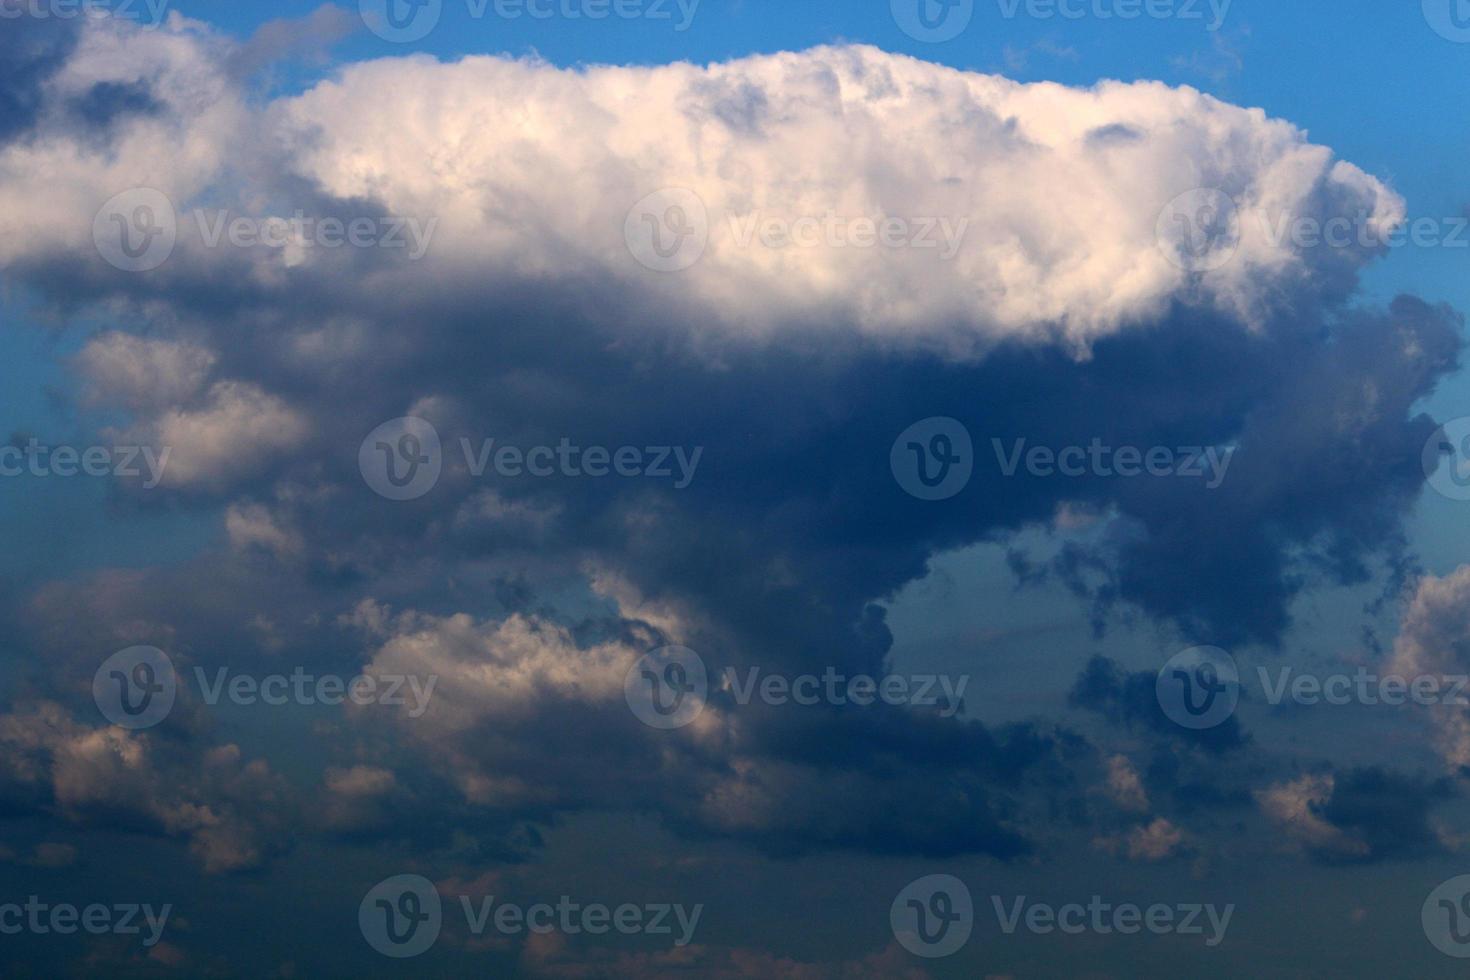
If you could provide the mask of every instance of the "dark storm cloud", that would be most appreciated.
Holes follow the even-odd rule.
[[[656,733],[642,727],[593,669],[602,642],[645,649],[674,639],[716,668],[758,666],[769,673],[884,673],[893,639],[877,604],[924,574],[936,554],[1053,525],[1060,508],[1077,505],[1111,523],[1099,541],[1069,541],[1054,571],[1089,603],[1099,625],[1134,610],[1207,642],[1278,641],[1301,590],[1317,583],[1356,583],[1378,562],[1401,558],[1403,517],[1423,484],[1420,450],[1435,424],[1411,409],[1456,365],[1458,317],[1408,297],[1385,312],[1343,307],[1356,256],[1280,287],[1253,323],[1192,296],[1161,305],[1084,349],[1051,343],[1063,326],[985,338],[984,357],[959,357],[863,335],[842,304],[781,319],[779,334],[749,338],[688,330],[706,312],[695,288],[596,265],[568,244],[546,271],[433,248],[422,266],[382,250],[321,251],[291,266],[279,252],[203,249],[186,236],[176,256],[146,276],[55,247],[24,256],[7,273],[62,305],[114,299],[156,313],[150,339],[210,353],[192,384],[157,408],[139,412],[129,433],[193,441],[177,446],[173,481],[156,493],[126,488],[118,507],[223,513],[228,541],[181,569],[145,571],[99,596],[96,582],[64,583],[45,591],[32,628],[50,658],[72,637],[121,637],[129,627],[191,664],[262,664],[277,656],[318,666],[412,656],[460,673],[443,681],[443,697],[463,696],[465,720],[405,722],[362,735],[349,718],[327,749],[334,765],[396,771],[420,765],[430,777],[391,782],[363,768],[337,778],[351,800],[334,800],[323,826],[356,839],[407,838],[423,807],[454,816],[429,821],[427,838],[454,826],[483,827],[492,838],[522,835],[525,823],[594,808],[651,810],[691,837],[745,839],[775,854],[840,849],[883,854],[1017,856],[1034,847],[1025,827],[1034,810],[1073,811],[1078,777],[1093,749],[1045,724],[990,728],[980,718],[936,719],[923,711],[711,706],[715,733]],[[460,444],[702,447],[701,464],[689,487],[615,478],[475,479]],[[1203,480],[1005,475],[994,446],[1235,447],[1226,479],[1212,489]],[[1128,675],[1106,661],[1087,666],[1075,703],[1165,743],[1150,772],[1180,800],[1209,798],[1209,784],[1167,760],[1180,744],[1227,756],[1248,744],[1235,721],[1197,736],[1165,728],[1147,675]],[[357,468],[361,441],[377,424],[412,412],[435,424],[444,447],[444,476],[422,500],[398,504],[373,494]],[[976,442],[975,476],[952,500],[928,504],[906,495],[893,479],[892,440],[914,422],[934,415],[960,419]],[[237,195],[271,200],[271,213],[385,217],[380,202],[336,197],[293,166],[326,138],[298,133],[239,164]],[[721,132],[760,142],[781,117],[765,88],[727,82],[706,91]],[[363,637],[341,625],[364,600],[386,602],[402,612],[392,625]],[[119,128],[149,112],[140,91],[118,89],[96,111]],[[588,593],[588,578],[605,573],[630,583],[639,598],[624,610]],[[545,645],[588,675],[558,688],[535,654]],[[513,200],[476,204],[539,229],[542,214]],[[976,114],[975,134],[1014,139],[1013,122]],[[526,695],[487,712],[482,704],[531,673]],[[1094,140],[1111,151],[1148,145],[1113,128]],[[67,665],[74,704],[88,671],[81,658]],[[893,79],[869,78],[875,106],[892,96]],[[502,684],[474,688],[476,670],[498,668]],[[638,606],[675,609],[678,632]],[[97,371],[127,374],[124,358],[99,358]],[[569,643],[546,624],[576,628]]]
[[[1331,798],[1315,809],[1325,821],[1366,845],[1366,853],[1345,859],[1352,862],[1412,859],[1445,852],[1444,841],[1431,825],[1431,810],[1459,796],[1453,782],[1447,779],[1427,780],[1374,767],[1352,769],[1337,775]],[[1340,861],[1344,858],[1329,853],[1322,856],[1326,861]]]
[[[1111,723],[1144,732],[1156,737],[1196,746],[1211,754],[1225,753],[1247,746],[1251,740],[1233,715],[1217,726],[1196,730],[1184,728],[1169,718],[1161,708],[1156,691],[1157,673],[1148,671],[1126,672],[1117,662],[1095,655],[1078,676],[1069,696],[1071,705],[1101,714]]]
[[[63,65],[78,43],[80,32],[75,21],[21,17],[6,19],[0,34],[0,145],[21,135],[37,123],[42,105],[42,84]]]

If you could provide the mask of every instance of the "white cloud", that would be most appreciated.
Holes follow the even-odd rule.
[[[1470,676],[1470,564],[1443,578],[1428,576],[1420,580],[1403,616],[1390,659],[1385,669],[1387,675],[1403,677],[1411,683],[1418,678],[1430,677],[1440,682],[1440,692],[1450,699],[1454,698],[1459,678]],[[1450,771],[1456,773],[1470,764],[1470,708],[1463,704],[1443,703],[1419,707],[1429,713],[1435,732],[1435,742]],[[1459,699],[1470,698],[1470,691],[1458,690]]]
[[[140,337],[116,331],[100,335],[89,342],[77,356],[78,367],[90,384],[92,400],[104,403],[115,403],[134,409],[161,409],[194,397],[217,359],[211,351],[185,342]]]
[[[297,448],[311,431],[307,419],[278,398],[247,382],[221,381],[210,387],[206,403],[197,409],[178,408],[166,412],[157,419],[146,442],[169,452],[162,485],[173,487],[217,485],[229,480],[249,476],[275,455]]]
[[[828,47],[697,66],[557,68],[538,61],[474,56],[448,65],[423,56],[358,63],[301,95],[249,110],[215,57],[220,42],[180,26],[148,36],[109,22],[95,27],[58,84],[73,89],[95,79],[148,79],[170,112],[129,122],[110,155],[59,132],[0,151],[0,265],[70,249],[97,263],[87,232],[99,203],[140,181],[168,193],[181,212],[208,187],[211,201],[264,203],[307,179],[339,199],[368,199],[391,215],[439,223],[430,252],[401,274],[356,283],[357,289],[470,296],[510,287],[589,304],[630,305],[627,330],[656,324],[721,336],[764,337],[796,331],[843,331],[891,344],[937,346],[969,354],[1003,337],[1058,341],[1075,348],[1158,315],[1174,299],[1200,300],[1255,324],[1283,289],[1300,287],[1322,263],[1353,268],[1368,257],[1362,249],[1304,251],[1273,237],[1266,221],[1246,220],[1235,260],[1198,280],[1165,257],[1154,236],[1162,206],[1193,187],[1218,187],[1267,216],[1358,216],[1381,226],[1403,215],[1399,197],[1289,124],[1185,88],[1107,81],[1087,90],[964,72],[867,47]],[[708,211],[709,244],[700,261],[681,273],[654,274],[634,261],[623,238],[630,207],[662,187],[692,190]],[[741,244],[750,219],[825,220],[840,216],[845,240],[859,231],[851,222],[901,218],[928,241],[930,220],[957,233],[958,253],[946,261],[936,248],[849,247],[821,238],[814,247]],[[235,274],[237,282],[289,289],[278,268],[262,279],[259,252],[219,248],[208,254],[185,220],[176,255],[160,276]],[[338,276],[338,263],[320,260],[294,270],[298,276]]]

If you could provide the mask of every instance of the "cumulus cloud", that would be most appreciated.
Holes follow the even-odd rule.
[[[1296,127],[1188,90],[1153,84],[1104,83],[1086,91],[966,73],[861,46],[754,57],[718,65],[564,70],[533,62],[473,57],[448,66],[421,59],[353,65],[339,79],[277,106],[301,171],[335,196],[379,199],[394,214],[440,215],[444,262],[460,283],[487,267],[525,283],[559,274],[636,283],[702,326],[762,335],[781,329],[854,330],[897,343],[976,348],[1005,337],[1056,339],[1078,346],[1160,314],[1192,281],[1159,247],[1155,224],[1169,199],[1197,187],[1222,187],[1254,214],[1365,213],[1376,228],[1402,216],[1402,202],[1382,184],[1309,142]],[[677,276],[650,276],[630,262],[621,236],[631,204],[664,187],[692,190],[707,214],[709,244],[700,262]],[[745,244],[741,226],[828,217],[944,220],[964,233],[958,251],[844,247],[825,229],[810,247]],[[1310,272],[1306,257],[1246,221],[1237,261],[1199,284],[1209,301],[1250,316],[1267,306],[1274,291]],[[1127,142],[1094,139],[1110,127],[1135,134]]]
[[[236,45],[178,19],[149,36],[103,21],[49,59],[0,152],[0,271],[55,302],[148,317],[148,338],[100,334],[75,362],[98,399],[134,413],[125,431],[172,449],[164,485],[221,514],[230,546],[176,567],[83,576],[26,597],[27,640],[72,675],[85,636],[167,638],[220,663],[253,663],[263,652],[250,629],[270,609],[271,656],[440,679],[422,719],[336,718],[319,826],[360,839],[477,834],[513,851],[516,827],[590,809],[654,812],[679,835],[740,841],[782,856],[817,851],[1018,857],[1039,846],[1030,830],[1080,808],[1076,770],[1095,754],[1084,738],[1044,722],[1003,726],[900,709],[784,711],[714,698],[699,725],[663,738],[640,726],[621,701],[624,672],[642,651],[669,641],[696,646],[715,666],[882,674],[893,643],[883,604],[942,552],[1045,527],[1063,546],[1043,570],[1088,600],[1100,626],[1124,605],[1213,642],[1281,639],[1294,597],[1316,582],[1358,582],[1403,556],[1402,519],[1425,481],[1418,456],[1435,423],[1414,408],[1456,363],[1458,315],[1407,297],[1385,310],[1347,307],[1366,250],[1302,250],[1245,220],[1236,258],[1210,273],[1186,273],[1157,246],[1159,209],[1178,192],[1215,185],[1255,212],[1397,220],[1403,205],[1391,191],[1280,120],[1162,84],[1024,85],[853,46],[694,66],[558,69],[533,60],[404,58],[358,64],[292,98],[249,99],[228,67]],[[1110,762],[1095,783],[1133,823],[1118,853],[1160,861],[1186,846],[1178,819],[1149,809],[1252,798],[1207,776],[1252,744],[1235,720],[1203,734],[1182,732],[1158,712],[1151,675],[1095,659],[1077,680],[1072,703],[1147,739],[1149,763]],[[982,464],[966,494],[938,509],[904,496],[888,469],[888,446],[916,418],[961,418],[983,452],[990,442],[1234,447],[1230,479],[1212,491],[1187,482],[1009,478]],[[1437,789],[1380,777],[1339,775],[1334,785],[1289,782],[1269,789],[1259,805],[1310,851],[1356,858],[1395,852],[1370,824],[1374,801],[1396,792],[1410,800],[1395,829],[1416,840]],[[643,480],[481,480],[457,451],[488,436],[507,444],[705,446],[699,478],[678,493]],[[416,261],[402,251],[210,247],[189,212],[206,205],[265,215],[438,219],[433,245]],[[90,242],[93,215],[111,195],[142,183],[167,193],[180,215],[178,248],[160,268],[139,276],[109,267]],[[942,219],[966,229],[955,251],[740,243],[750,220],[828,217]],[[421,501],[389,503],[364,486],[357,447],[378,424],[410,412],[438,426],[445,451],[440,481]],[[637,263],[623,239],[630,207],[666,186],[694,191],[709,219],[705,254],[683,273],[655,273]],[[239,795],[226,804],[174,792],[143,823],[187,838],[219,869],[268,854]],[[111,770],[148,761],[152,742],[80,731],[62,737],[66,798],[82,811]],[[16,784],[52,792],[55,750],[20,745]],[[77,99],[109,122],[78,130]],[[264,569],[250,551],[293,559]]]
[[[201,192],[236,206],[260,195],[232,158],[261,163],[262,146],[276,147],[274,190],[295,180],[340,201],[367,201],[388,214],[439,220],[434,250],[416,276],[458,290],[565,290],[568,279],[629,295],[644,317],[744,336],[791,332],[854,332],[900,346],[922,345],[969,353],[1008,338],[1060,341],[1074,349],[1164,314],[1173,298],[1188,295],[1259,324],[1266,322],[1282,290],[1314,276],[1325,256],[1350,270],[1371,256],[1366,248],[1306,251],[1271,235],[1271,221],[1243,220],[1236,261],[1200,279],[1168,259],[1155,231],[1168,201],[1197,187],[1219,188],[1253,216],[1359,217],[1380,229],[1402,219],[1403,203],[1392,191],[1285,123],[1184,88],[1107,82],[1086,90],[962,72],[860,45],[754,57],[711,66],[561,69],[533,60],[473,57],[445,65],[426,58],[389,59],[347,66],[338,77],[251,115],[215,56],[223,43],[182,20],[145,34],[108,21],[91,26],[55,84],[70,95],[97,85],[143,83],[158,109],[119,132],[104,158],[64,132],[8,148],[0,157],[7,174],[1,261],[16,265],[63,246],[109,196],[140,183],[164,191],[182,213]],[[651,275],[631,258],[623,234],[634,202],[666,188],[693,192],[699,204],[691,216],[708,242],[701,260],[679,275]],[[853,247],[853,222],[921,222],[938,245],[939,222],[955,233],[951,248]],[[810,242],[771,245],[748,229],[806,219],[824,226]],[[194,254],[157,281],[203,276],[213,261]],[[184,252],[203,245],[188,221],[181,221]],[[47,194],[34,194],[27,173],[46,174]],[[1128,140],[1097,139],[1097,133],[1127,131]]]
[[[1392,676],[1402,677],[1411,683],[1420,678],[1434,678],[1441,692],[1454,700],[1454,691],[1462,679],[1470,675],[1470,566],[1462,566],[1446,577],[1424,576],[1410,597],[1385,670]],[[1436,743],[1451,772],[1462,773],[1470,766],[1470,707],[1462,702],[1419,706],[1430,713],[1435,730]],[[1464,701],[1470,694],[1460,693],[1458,700]]]
[[[193,397],[201,387],[216,358],[212,352],[184,342],[142,337],[113,330],[92,339],[77,356],[77,368],[90,384],[90,398],[102,403],[119,405],[135,410],[167,408]]]
[[[1429,819],[1430,810],[1457,795],[1446,781],[1425,781],[1375,768],[1358,768],[1336,773],[1309,774],[1259,790],[1255,796],[1262,812],[1284,833],[1287,846],[1299,848],[1328,863],[1349,863],[1416,858],[1442,852],[1447,843]]]
[[[244,762],[239,747],[228,743],[197,754],[182,751],[155,738],[114,727],[90,727],[74,720],[60,704],[44,701],[0,716],[0,744],[6,749],[0,771],[4,794],[12,804],[56,811],[77,825],[120,823],[155,833],[184,838],[206,872],[228,872],[254,866],[282,846],[278,823],[284,788],[263,760]]]
[[[279,398],[247,382],[223,381],[212,386],[198,408],[172,408],[158,416],[151,427],[134,433],[140,442],[169,450],[162,483],[169,487],[213,486],[254,473],[274,456],[298,447],[309,433],[309,421]]]

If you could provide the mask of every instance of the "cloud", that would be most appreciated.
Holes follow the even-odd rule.
[[[138,180],[167,194],[179,210],[211,184],[225,191],[248,176],[232,157],[270,166],[277,191],[295,180],[340,201],[371,201],[391,215],[439,220],[430,260],[414,277],[452,290],[562,292],[570,282],[625,294],[643,321],[742,337],[853,332],[891,345],[975,353],[1010,338],[1060,342],[1074,350],[1164,315],[1173,298],[1186,295],[1261,326],[1278,308],[1280,292],[1315,274],[1322,251],[1351,269],[1372,257],[1371,249],[1303,250],[1272,238],[1266,222],[1244,222],[1237,260],[1200,280],[1167,258],[1155,230],[1169,200],[1198,187],[1220,188],[1254,214],[1366,217],[1376,228],[1402,219],[1403,202],[1389,189],[1284,123],[1185,88],[1106,82],[1087,90],[966,73],[860,46],[758,56],[711,66],[559,69],[534,60],[470,57],[448,65],[420,57],[358,63],[299,96],[278,99],[249,120],[226,70],[208,67],[221,42],[183,25],[144,34],[106,20],[88,27],[80,54],[67,63],[60,88],[145,82],[159,110],[120,131],[104,157],[61,138],[0,153],[0,167],[15,174],[0,230],[16,245],[0,261],[18,263],[61,244],[59,233]],[[708,245],[701,260],[679,275],[652,275],[630,257],[623,232],[635,202],[668,187],[691,191],[707,215]],[[853,247],[851,222],[890,218],[964,231],[950,260],[940,248]],[[811,247],[746,244],[740,227],[806,219],[824,226]],[[182,256],[156,284],[200,274],[208,258]],[[46,175],[48,194],[35,195],[23,165]],[[1096,140],[1103,131],[1134,133],[1130,140]],[[179,249],[197,253],[202,242],[186,235]],[[832,235],[829,214],[847,234]]]
[[[230,743],[195,753],[151,736],[113,727],[93,728],[74,720],[60,704],[44,701],[0,716],[0,743],[5,750],[0,769],[0,790],[9,805],[42,813],[54,811],[76,825],[120,827],[185,839],[206,872],[228,872],[255,866],[283,845],[278,822],[284,789],[264,761],[243,762],[240,750]]]
[[[1197,185],[1219,186],[1253,209],[1393,222],[1403,211],[1396,194],[1282,121],[1163,84],[1022,85],[855,46],[694,65],[561,70],[534,60],[401,58],[351,65],[296,97],[253,100],[224,67],[239,46],[183,21],[147,36],[110,21],[91,26],[0,154],[0,272],[67,310],[90,304],[125,323],[146,316],[149,335],[100,334],[75,362],[94,397],[132,413],[120,431],[172,448],[162,494],[129,501],[142,511],[187,502],[222,521],[228,542],[175,567],[84,574],[22,597],[26,638],[61,687],[90,672],[74,652],[123,635],[237,666],[288,655],[307,665],[438,676],[424,717],[333,716],[320,830],[441,847],[468,828],[500,855],[538,838],[524,827],[591,810],[652,812],[680,836],[737,841],[780,856],[834,850],[897,855],[1022,857],[1046,843],[1029,829],[1082,810],[1079,770],[1099,762],[1086,740],[1046,720],[1003,726],[903,709],[783,710],[714,698],[700,723],[667,737],[640,726],[621,699],[624,673],[641,652],[668,641],[690,644],[718,668],[883,674],[894,642],[883,605],[942,553],[1044,529],[1060,556],[1038,568],[1078,593],[1103,628],[1117,612],[1139,613],[1209,642],[1280,641],[1303,589],[1364,579],[1404,557],[1402,522],[1425,482],[1418,455],[1436,424],[1414,408],[1457,363],[1459,316],[1406,296],[1384,311],[1350,304],[1368,250],[1301,250],[1248,222],[1235,260],[1212,273],[1186,273],[1159,250],[1155,225],[1164,202]],[[1237,723],[1187,734],[1161,716],[1151,675],[1094,659],[1077,680],[1072,702],[1145,739],[1153,759],[1094,780],[1125,811],[1249,802],[1251,782],[1210,779],[1251,745]],[[507,445],[703,446],[705,463],[686,490],[642,480],[477,478],[458,447],[492,437]],[[985,454],[1017,437],[1035,444],[1233,447],[1229,479],[1213,490],[1186,480],[1005,477]],[[244,214],[439,221],[429,251],[209,247],[192,208],[227,207]],[[958,252],[738,244],[748,216],[825,221],[828,215],[965,221]],[[889,446],[916,419],[959,418],[981,450],[971,487],[941,508],[907,497],[889,472]],[[167,193],[180,215],[178,248],[164,265],[142,276],[109,267],[89,241],[98,206],[140,182]],[[365,486],[357,452],[366,433],[409,412],[435,425],[445,450],[439,483],[420,501],[388,502]],[[705,255],[680,274],[644,269],[623,240],[630,207],[661,186],[695,190],[712,220]],[[225,793],[233,818],[200,800],[143,821],[195,841],[213,867],[236,867],[267,855],[248,802]],[[1377,853],[1391,851],[1351,812],[1374,791],[1365,776],[1323,793],[1286,789],[1272,806],[1311,839],[1312,817]],[[149,756],[141,741],[78,732],[85,772]],[[1177,852],[1183,836],[1171,812],[1137,828],[1126,850],[1144,861]],[[79,132],[73,105],[103,84],[114,95],[105,132]],[[250,630],[268,608],[269,644]],[[49,773],[44,751],[18,761]]]
[[[1330,863],[1354,863],[1412,859],[1443,852],[1445,842],[1429,820],[1430,809],[1458,795],[1448,781],[1425,781],[1375,768],[1357,768],[1342,772],[1306,775],[1257,792],[1259,807],[1286,835],[1289,842],[1306,850],[1319,860]]]
[[[1446,577],[1424,576],[1407,600],[1407,606],[1385,670],[1388,675],[1404,678],[1411,683],[1418,678],[1435,678],[1442,693],[1451,697],[1459,681],[1470,675],[1470,566],[1462,566]],[[1461,703],[1419,706],[1431,715],[1437,746],[1452,773],[1463,773],[1470,765],[1470,706]],[[1470,694],[1461,691],[1458,696],[1463,702]]]
[[[308,420],[280,399],[249,383],[222,380],[211,387],[199,406],[188,409],[173,408],[158,416],[151,427],[132,433],[131,437],[143,444],[170,451],[163,475],[163,486],[183,488],[216,485],[256,473],[274,457],[300,446],[309,432]]]
[[[94,338],[76,355],[76,368],[90,383],[90,397],[97,402],[139,410],[166,408],[193,397],[202,386],[217,357],[212,352],[185,342],[142,337],[112,330]]]

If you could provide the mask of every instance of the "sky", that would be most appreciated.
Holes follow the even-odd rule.
[[[790,4],[705,0],[431,0],[192,2],[0,0],[0,873],[0,961],[7,976],[988,977],[1460,976],[1470,946],[1470,521],[1470,377],[1463,371],[1470,195],[1463,167],[1470,15],[1457,0],[1399,4],[1183,0],[919,0]]]

